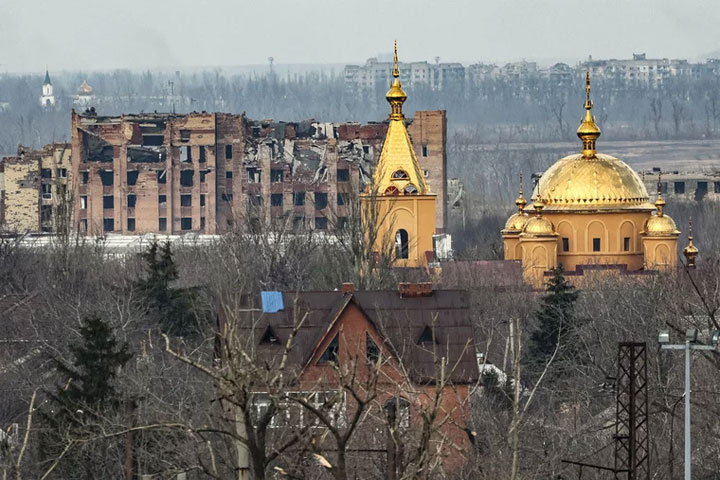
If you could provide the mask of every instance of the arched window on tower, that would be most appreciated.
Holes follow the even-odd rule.
[[[391,177],[392,180],[408,180],[409,176],[406,171],[405,171],[401,169],[394,172]]]
[[[400,192],[397,187],[396,187],[392,185],[385,190],[384,195],[399,195]]]
[[[409,239],[407,231],[403,229],[399,229],[396,233],[395,242],[396,253],[396,257],[401,259],[405,259],[409,258]]]
[[[418,191],[416,187],[412,184],[408,184],[404,189],[404,193],[407,195],[417,195],[418,193]]]

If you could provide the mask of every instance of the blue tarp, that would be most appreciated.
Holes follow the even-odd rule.
[[[261,291],[261,297],[262,311],[266,313],[274,313],[283,310],[284,308],[282,292],[277,291]]]

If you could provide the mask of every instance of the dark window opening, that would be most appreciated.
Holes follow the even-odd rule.
[[[225,145],[225,158],[228,159],[232,159],[233,155],[233,146],[229,144],[227,145]]]
[[[206,181],[206,176],[208,172],[208,170],[201,170],[199,171],[200,183],[205,183]]]
[[[366,358],[369,363],[376,363],[380,358],[380,350],[377,344],[374,342],[369,333],[366,332]]]
[[[336,363],[338,359],[339,343],[339,339],[337,334],[333,339],[320,357],[317,363],[320,364],[326,364],[332,362]]]
[[[194,170],[187,169],[185,170],[181,170],[180,175],[180,185],[186,187],[194,186],[193,185]]]
[[[181,220],[181,230],[187,231],[192,229],[192,218],[190,217],[182,217]]]
[[[139,171],[137,170],[129,170],[131,171],[127,171],[127,184],[131,186],[136,185],[139,173]]]
[[[180,137],[181,141],[186,142],[190,140],[190,130],[185,129],[181,129],[180,132]]]
[[[135,163],[153,163],[165,161],[166,151],[164,147],[127,147],[127,156],[128,162]]]
[[[294,192],[293,195],[293,202],[294,206],[301,206],[305,205],[305,192]]]
[[[328,204],[328,194],[326,193],[321,192],[317,192],[314,194],[315,202],[315,208],[320,210],[326,208]]]
[[[409,185],[406,185],[403,191],[405,195],[417,195],[418,191],[416,187],[412,184],[407,184]]]
[[[52,198],[52,185],[51,183],[41,184],[42,194],[42,198],[45,200],[51,200]]]
[[[114,208],[114,196],[112,195],[104,195],[103,198],[103,208],[106,209],[110,209]]]
[[[180,197],[181,202],[181,207],[188,207],[192,206],[192,195],[190,194],[181,194]]]
[[[368,154],[370,153],[370,147],[367,145],[363,145],[363,153],[367,155]]]
[[[409,237],[407,231],[403,229],[401,229],[396,232],[395,243],[396,254],[397,258],[404,259],[409,258]]]
[[[593,238],[593,252],[599,252],[601,248],[601,239],[599,238]]]
[[[302,229],[304,226],[305,217],[303,216],[294,216],[293,219],[293,229],[297,231]]]
[[[715,181],[714,184],[714,193],[720,193],[720,181]]]
[[[684,194],[685,192],[685,182],[676,181],[675,183],[674,181],[674,193],[679,194]]]
[[[570,249],[569,244],[569,238],[565,237],[563,237],[562,240],[562,248],[564,252],[569,252]]]
[[[388,422],[392,429],[403,428],[408,428],[410,425],[410,404],[406,399],[399,397],[393,397],[386,402],[384,407]]]
[[[348,223],[348,219],[346,216],[342,216],[337,218],[336,224],[336,228],[340,230],[344,230],[347,227]]]
[[[436,338],[431,327],[426,325],[416,343],[419,345],[430,343],[436,343]]]
[[[42,170],[41,168],[41,178],[52,178],[52,170],[43,168]]]
[[[47,232],[51,231],[52,223],[52,205],[43,205],[41,208],[41,229],[43,232]]]
[[[167,174],[166,170],[158,170],[156,171],[157,175],[157,180],[158,184],[166,184],[167,182]]]
[[[127,207],[130,208],[135,208],[136,204],[136,194],[128,194],[127,199]]]
[[[283,204],[283,194],[271,194],[271,206],[282,206]]]
[[[627,252],[628,251],[630,251],[630,237],[624,237],[623,240],[623,250]]]
[[[261,182],[261,172],[259,169],[255,168],[249,168],[247,169],[248,177],[248,183],[252,184]]]
[[[160,206],[165,206],[167,201],[167,196],[164,194],[162,194],[158,196],[158,201]]]
[[[103,186],[112,186],[114,182],[114,175],[112,170],[101,170],[99,173],[101,180]]]
[[[345,182],[350,180],[350,173],[349,169],[338,169],[337,172],[337,181]]]
[[[248,196],[250,206],[260,206],[262,203],[262,199],[261,195],[255,194]]]
[[[59,170],[59,174],[61,178],[67,178],[67,169],[65,168],[60,168]]]
[[[127,223],[127,230],[131,232],[134,232],[135,230],[135,218],[128,218]]]
[[[337,196],[337,205],[340,206],[341,206],[346,204],[348,200],[348,194],[344,193],[338,193]]]
[[[707,195],[708,191],[708,183],[704,181],[701,181],[697,182],[697,187],[695,193],[695,200],[698,201],[702,201],[705,196]]]
[[[162,135],[143,135],[143,145],[146,146],[162,146],[164,142],[164,136]]]
[[[82,184],[87,184],[89,180],[89,172],[87,171],[82,171],[81,174],[81,178]],[[716,182],[716,183],[720,183],[720,182]]]
[[[231,170],[227,170],[226,173],[226,178],[228,179],[232,179],[233,177],[233,172]]]
[[[233,200],[233,194],[231,193],[222,193],[221,197],[222,199],[223,200],[229,203],[231,203]]]
[[[114,155],[114,147],[98,136],[96,135],[85,133],[83,136],[84,149],[86,156],[86,161],[91,162],[112,162]]]
[[[84,210],[87,209],[87,195],[81,195],[80,198],[80,209]]]
[[[200,217],[200,229],[204,231],[206,224],[206,218],[204,217]]]
[[[423,146],[422,144],[422,157],[427,157],[428,155],[428,147],[425,143]]]
[[[283,182],[284,172],[284,170],[280,169],[271,169],[271,183],[274,183]]]
[[[326,217],[315,217],[315,229],[320,230],[326,230],[328,225],[328,221]]]
[[[159,219],[159,231],[166,231],[167,229],[167,218],[161,217]]]
[[[199,163],[206,163],[206,149],[204,146],[200,146],[199,149],[199,160],[198,158]]]
[[[181,162],[191,162],[192,160],[192,153],[191,146],[182,146],[184,147],[180,147],[180,158]]]
[[[409,175],[403,170],[397,170],[392,174],[391,178],[394,180],[405,180],[409,179]]]
[[[202,193],[204,194],[200,194],[200,206],[202,207],[206,205],[206,194]]]
[[[271,326],[268,326],[265,331],[262,337],[261,336],[260,344],[268,344],[279,345],[280,341],[278,337]]]
[[[80,219],[80,227],[82,232],[87,232],[87,219]]]
[[[106,232],[110,232],[114,231],[114,219],[112,218],[104,218],[103,221],[103,230]]]

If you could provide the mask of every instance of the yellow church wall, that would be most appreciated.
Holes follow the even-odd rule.
[[[645,256],[645,268],[650,269],[663,270],[675,267],[677,264],[677,237],[643,237],[643,245]]]
[[[503,240],[504,260],[522,260],[522,251],[519,242],[519,234],[503,234]]]
[[[555,237],[532,237],[530,238],[521,238],[519,246],[521,247],[522,255],[523,277],[525,281],[538,288],[543,287],[545,272],[557,266],[556,262],[557,254],[557,243]]]
[[[574,270],[580,265],[595,265],[599,264],[614,265],[626,265],[628,270],[638,270],[643,268],[643,255],[642,242],[640,234],[646,221],[651,212],[574,212],[570,213],[545,211],[544,216],[552,221],[558,234],[557,243],[558,261],[567,270]],[[596,237],[600,239],[600,252],[593,251],[593,241]],[[563,251],[563,238],[568,238],[569,251]],[[625,251],[624,238],[629,238],[629,249]]]

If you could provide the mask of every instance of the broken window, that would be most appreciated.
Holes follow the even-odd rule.
[[[206,218],[204,217],[200,217],[200,229],[204,231],[206,224]]]
[[[114,196],[112,195],[104,195],[103,198],[103,208],[106,209],[110,209],[114,208]]]
[[[293,219],[293,227],[296,231],[300,230],[304,227],[305,217],[303,216],[294,216]]]
[[[408,401],[401,397],[393,397],[386,402],[384,408],[388,419],[388,423],[393,429],[402,428],[409,428],[410,424],[410,405]]]
[[[203,193],[201,194],[200,195],[200,206],[202,207],[206,205],[206,195],[208,194]]]
[[[158,200],[159,206],[163,207],[166,206],[167,198],[167,196],[163,194],[162,194],[158,196]]]
[[[340,206],[345,205],[348,201],[348,194],[346,193],[338,193],[337,196],[337,205]]]
[[[720,193],[720,183],[719,181],[715,181],[714,184],[714,193]]]
[[[136,194],[128,194],[127,199],[127,207],[130,208],[135,208],[136,204]]]
[[[681,181],[678,181],[674,182],[674,193],[679,194],[684,194],[685,192],[685,182]]]
[[[270,325],[269,324],[261,338],[260,344],[271,344],[276,345],[280,342],[278,337]]]
[[[305,196],[306,198],[305,192],[294,192],[293,195],[293,202],[294,206],[304,206],[305,204]]]
[[[363,148],[363,153],[367,155],[368,154],[370,153],[370,146],[368,145],[363,145],[362,150]]]
[[[167,229],[167,218],[161,217],[159,219],[159,223],[158,228],[159,226],[159,231],[166,231]]]
[[[187,231],[192,229],[192,218],[190,217],[181,217],[181,230]]]
[[[164,147],[129,147],[127,149],[127,158],[129,163],[149,163],[164,162],[166,155],[166,151]]]
[[[248,183],[252,184],[261,182],[261,172],[259,169],[250,167],[252,168],[247,168],[248,176]]]
[[[152,134],[154,135],[143,135],[143,146],[162,146],[164,142],[164,135]]]
[[[697,187],[695,193],[695,197],[694,197],[696,201],[702,201],[702,200],[708,192],[708,183],[704,181],[698,181],[697,183]]]
[[[251,194],[247,196],[249,201],[250,206],[260,206],[262,203],[262,196],[258,194]]]
[[[191,162],[192,160],[192,153],[191,146],[182,146],[184,147],[180,147],[180,158],[181,162]]]
[[[225,158],[229,160],[230,159],[232,159],[233,153],[233,148],[231,144],[227,144],[229,145],[225,145]]]
[[[328,203],[328,194],[323,192],[316,192],[314,196],[315,200],[315,208],[318,209],[323,209],[327,207]]]
[[[187,170],[182,170],[180,176],[180,182],[181,186],[188,187],[193,186],[193,184],[194,170],[186,169]]]
[[[51,200],[52,198],[52,184],[42,184],[41,188],[42,190],[42,199],[45,200]]]
[[[52,178],[52,171],[53,170],[44,168],[42,169],[41,170],[41,178]]]
[[[327,218],[323,216],[318,216],[320,217],[315,217],[315,229],[320,230],[326,230],[327,228],[328,222]]]
[[[81,195],[80,198],[80,209],[84,210],[87,209],[87,195]]]
[[[167,174],[166,170],[158,170],[156,171],[157,175],[157,180],[158,184],[166,184],[167,182]]]
[[[281,169],[271,169],[271,182],[274,183],[283,182],[284,171]]]
[[[420,345],[430,343],[436,343],[436,338],[433,331],[429,326],[425,326],[425,327],[417,341],[417,344]]]
[[[206,163],[206,149],[204,146],[200,146],[199,149],[199,163]]]
[[[186,142],[190,140],[190,130],[185,129],[181,129],[180,132],[180,139],[182,142]]]
[[[134,232],[135,230],[135,218],[128,218],[127,221],[127,230],[130,232]]]
[[[80,228],[82,232],[87,232],[87,219],[80,219]]]
[[[339,346],[339,339],[337,333],[335,336],[318,360],[317,364],[326,364],[332,362],[337,362],[338,358]]]
[[[338,169],[337,172],[337,181],[341,182],[345,182],[350,180],[350,173],[349,169]]]
[[[283,204],[283,194],[271,194],[271,206],[282,206]]]
[[[101,170],[99,173],[101,180],[103,186],[112,186],[114,182],[114,178],[113,171],[111,170]]]
[[[259,137],[261,128],[260,126],[255,125],[253,126],[252,127],[252,136],[255,138]]]
[[[205,183],[206,179],[206,174],[209,172],[206,170],[201,170],[199,173],[200,179],[200,183]]]
[[[103,230],[106,232],[110,232],[114,231],[114,219],[112,218],[104,218],[103,221]]]
[[[82,184],[87,184],[89,180],[89,172],[87,171],[82,171],[81,174],[81,178]]]
[[[88,133],[84,133],[83,137],[84,149],[87,162],[113,162],[114,151],[113,146],[98,136]]]
[[[228,179],[232,179],[233,177],[233,172],[229,170],[227,170],[226,173],[226,178]]]
[[[222,199],[223,200],[229,203],[232,203],[233,199],[233,194],[231,193],[223,193],[221,197]]]
[[[181,194],[180,197],[181,202],[181,207],[188,207],[192,206],[192,195],[190,194]]]
[[[41,208],[41,230],[45,232],[51,231],[52,223],[52,205],[43,205]]]
[[[60,178],[67,178],[67,169],[65,168],[59,168]]]
[[[380,350],[377,344],[373,340],[368,332],[366,332],[366,358],[369,363],[375,364],[380,358]]]
[[[131,171],[127,171],[127,184],[133,186],[131,185],[136,185],[139,173],[139,171],[137,170],[129,170]]]

